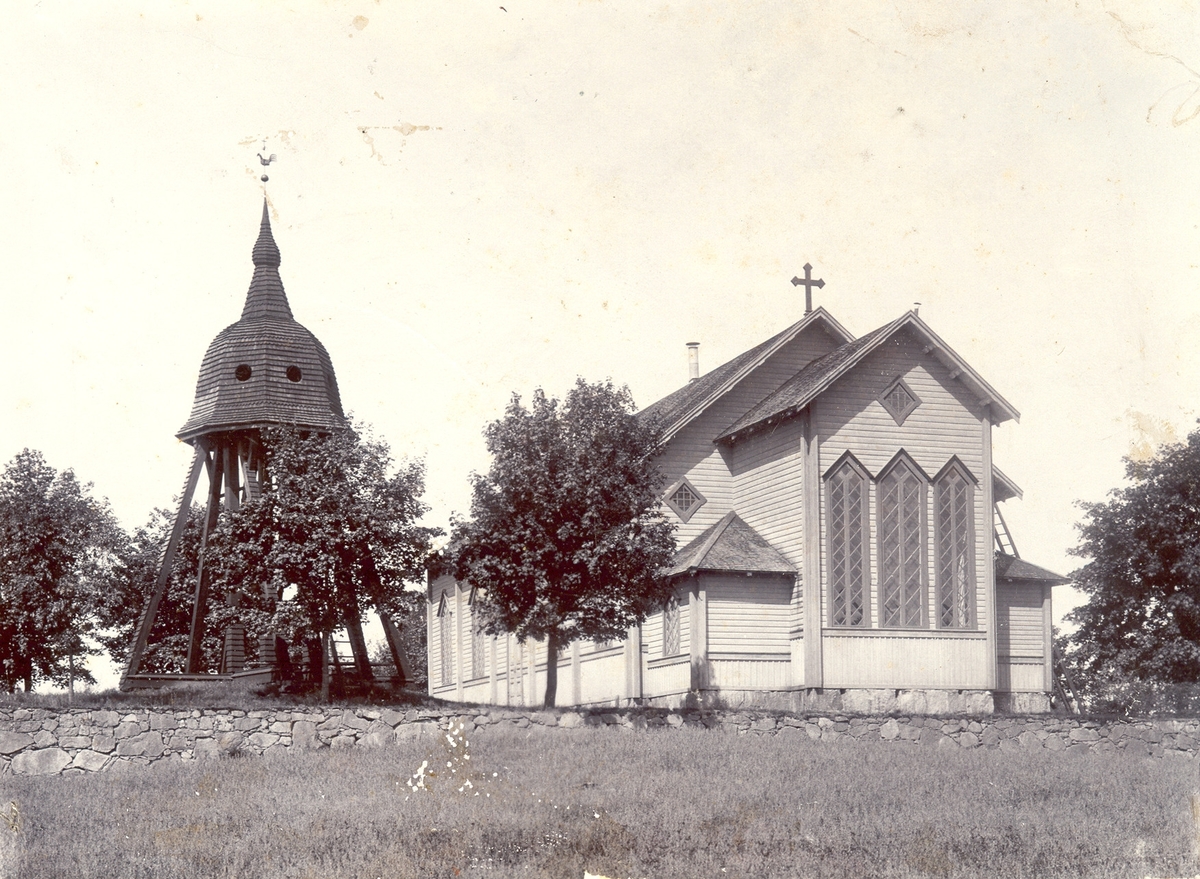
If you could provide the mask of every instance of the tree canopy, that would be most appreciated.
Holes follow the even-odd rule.
[[[62,686],[75,680],[92,681],[92,676],[75,661],[93,651],[84,639],[93,631],[97,604],[120,577],[127,539],[106,502],[91,495],[91,484],[80,484],[71,469],[56,471],[39,452],[25,449],[0,472],[0,678],[10,693],[19,681],[27,691],[43,680]]]
[[[404,588],[421,577],[435,528],[421,526],[424,469],[421,462],[406,462],[395,468],[388,446],[352,425],[328,435],[282,427],[263,430],[261,437],[269,475],[259,498],[232,512],[222,511],[203,554],[211,590],[201,642],[202,671],[216,672],[221,666],[224,630],[233,623],[245,627],[247,655],[253,659],[259,635],[270,632],[283,636],[297,649],[306,643],[323,645],[327,636],[372,608],[394,619],[411,621],[416,607],[424,605],[420,593]],[[185,672],[204,518],[203,507],[192,505],[169,582],[141,661],[143,672]],[[152,590],[173,517],[158,509],[148,524],[134,533],[125,574],[101,611],[101,622],[108,630],[104,642],[119,664],[127,659],[138,615]]]
[[[1128,486],[1111,491],[1106,502],[1081,503],[1080,543],[1071,554],[1090,560],[1071,575],[1077,587],[1088,595],[1088,602],[1066,616],[1080,628],[1068,638],[1071,662],[1092,681],[1200,682],[1200,431],[1194,432],[1182,443],[1165,446],[1152,460],[1125,459]]]
[[[536,390],[527,409],[515,393],[503,417],[487,426],[484,433],[492,463],[488,473],[472,475],[471,519],[455,523],[451,554],[456,576],[480,589],[476,604],[483,630],[490,634],[514,633],[521,641],[546,639],[549,656],[545,705],[555,704],[558,651],[576,640],[618,640],[668,599],[672,588],[663,574],[674,552],[673,528],[660,511],[661,478],[652,460],[657,438],[653,428],[637,420],[628,388],[616,389],[610,381],[590,384],[580,378],[562,403]]]
[[[420,461],[407,461],[390,474],[393,462],[387,445],[351,426],[325,435],[280,427],[263,432],[269,477],[260,499],[224,516],[210,540],[205,562],[212,565],[214,593],[241,596],[218,612],[246,624],[251,635],[272,630],[294,642],[324,637],[370,608],[394,617],[409,615],[416,598],[404,585],[420,578],[436,529],[418,524],[427,508],[420,499],[424,489],[424,467]]]

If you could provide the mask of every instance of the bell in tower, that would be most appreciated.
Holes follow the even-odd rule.
[[[205,673],[201,645],[209,596],[209,575],[204,568],[204,550],[222,509],[233,511],[256,499],[267,476],[261,436],[263,428],[283,425],[326,433],[345,425],[334,369],[326,349],[314,335],[294,319],[278,272],[280,253],[273,237],[265,199],[260,231],[252,252],[254,271],[241,317],[214,337],[201,363],[191,414],[176,436],[194,447],[194,456],[167,546],[164,551],[150,598],[144,608],[121,688],[149,684],[137,678],[157,612],[167,588],[202,470],[207,472],[209,488],[195,588],[186,669],[187,677]],[[244,631],[226,630],[221,672],[238,672],[244,662]],[[351,637],[362,637],[358,621],[353,619]]]

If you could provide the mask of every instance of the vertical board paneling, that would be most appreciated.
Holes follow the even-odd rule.
[[[981,637],[905,637],[890,632],[876,637],[861,635],[840,635],[835,632],[826,632],[824,643],[825,686],[835,688],[932,688],[985,689],[991,662],[985,639]]]
[[[785,661],[728,660],[718,659],[709,661],[708,665],[710,685],[720,689],[763,690],[778,690],[788,688],[792,683],[791,662]]]
[[[644,696],[650,698],[688,691],[690,687],[691,675],[691,667],[690,660],[686,660],[661,667],[649,667],[644,672]]]
[[[618,653],[599,656],[593,656],[585,653],[581,658],[582,665],[581,684],[581,702],[585,704],[620,701],[624,696],[626,672],[624,651]]]
[[[1044,692],[1044,664],[1039,662],[1008,662],[1002,658],[998,665],[998,690],[1005,692]]]

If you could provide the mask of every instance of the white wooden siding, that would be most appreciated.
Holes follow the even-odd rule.
[[[643,625],[643,647],[648,659],[658,659],[664,656],[663,626],[665,613],[662,609],[648,615]],[[689,655],[691,647],[690,616],[688,604],[690,595],[686,589],[677,589],[676,594],[679,601],[679,653]]]
[[[452,672],[450,680],[444,680],[442,674],[442,652],[444,648],[442,641],[442,624],[438,612],[443,596],[446,600],[448,609],[452,614],[455,609],[455,580],[450,575],[443,575],[433,581],[428,608],[430,623],[427,633],[429,643],[428,656],[428,674],[431,686],[431,694],[444,695],[449,691],[453,691],[457,684],[457,676]],[[456,668],[452,662],[452,669]]]
[[[735,485],[726,450],[718,449],[712,441],[757,403],[781,385],[808,363],[832,350],[838,345],[822,328],[811,327],[787,344],[676,435],[656,461],[669,485],[686,476],[708,500],[686,524],[680,523],[676,534],[679,547],[684,545],[735,507]],[[667,507],[667,515],[677,522],[674,514]]]
[[[998,665],[998,680],[997,689],[1003,692],[1044,692],[1044,664],[1039,661],[1030,662],[1016,661],[1000,661]]]
[[[818,437],[821,476],[845,452],[850,450],[875,478],[902,448],[932,479],[951,458],[957,456],[976,480],[988,479],[982,437],[984,411],[971,393],[950,377],[949,370],[932,356],[923,354],[921,341],[905,330],[892,341],[870,355],[812,405],[812,422]],[[978,631],[984,631],[991,614],[987,588],[991,580],[991,511],[984,508],[985,491],[975,491],[975,582]],[[900,427],[877,399],[878,395],[897,378],[901,376],[922,402]],[[870,484],[871,532],[871,625],[879,626],[877,488]],[[933,527],[926,534],[926,560],[929,584],[935,583]],[[927,629],[933,629],[938,618],[935,589],[927,589]],[[822,514],[820,543],[822,582],[827,583],[826,517]],[[927,521],[933,522],[933,490],[926,492]],[[826,686],[835,686],[827,676]]]
[[[744,690],[777,690],[789,688],[793,683],[792,666],[788,654],[776,659],[767,660],[741,659],[709,659],[708,670],[710,686],[721,689]]]
[[[690,657],[685,656],[673,661],[661,661],[649,660],[643,672],[643,695],[649,698],[687,692],[691,684],[691,666]]]
[[[827,631],[823,642],[824,686],[832,688],[929,688],[986,689],[991,662],[983,634],[941,636],[933,633],[916,636],[906,636],[893,633],[865,634]]]
[[[1046,667],[1044,587],[1039,584],[1024,584],[1002,583],[997,585],[997,688],[1002,691],[1017,692],[1043,692],[1046,688]]]
[[[781,578],[718,576],[708,575],[704,579],[708,600],[708,653],[789,653],[792,622],[791,583]]]
[[[625,696],[626,682],[625,653],[623,642],[600,653],[582,652],[580,658],[581,683],[580,702],[584,704],[607,702],[621,699]]]
[[[1044,658],[1043,587],[1039,584],[1018,584],[1006,583],[998,585],[997,593],[998,613],[998,653],[1001,657]]]
[[[776,425],[759,434],[753,434],[734,448],[732,457],[734,481],[734,507],[743,520],[784,556],[800,572],[804,566],[803,451],[802,440],[803,422],[797,418]],[[802,592],[798,575],[791,603],[789,625],[792,630],[803,629]]]

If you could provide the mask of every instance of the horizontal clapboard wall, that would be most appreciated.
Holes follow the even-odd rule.
[[[998,619],[997,636],[998,652],[1001,657],[1043,658],[1045,653],[1044,636],[1043,587],[1039,584],[1017,584],[1003,583],[997,587]]]
[[[787,578],[760,576],[755,577],[704,575],[701,582],[707,593],[708,653],[775,653],[787,655],[790,651],[790,631],[792,627],[792,582]]]
[[[713,443],[713,439],[723,432],[757,403],[793,376],[807,364],[832,350],[837,344],[823,329],[811,328],[784,346],[676,435],[656,461],[669,484],[686,476],[708,501],[685,523],[680,523],[671,512],[666,513],[678,524],[677,542],[682,547],[736,506],[735,480],[725,455]]]
[[[921,342],[906,331],[864,360],[860,367],[840,380],[812,406],[812,421],[819,440],[819,471],[822,475],[846,452],[850,450],[874,478],[902,448],[932,479],[955,456],[978,481],[991,477],[985,466],[982,430],[986,429],[983,410],[970,392],[952,377],[948,369],[933,357],[924,353]],[[988,586],[992,578],[992,535],[991,510],[986,508],[984,485],[978,484],[974,493],[975,511],[976,627],[982,632],[990,615]],[[929,484],[926,496],[927,539],[926,544],[927,577],[926,614],[929,629],[936,628],[937,612],[935,566],[933,486]],[[921,402],[899,426],[877,398],[896,378],[902,378]],[[880,618],[878,583],[877,508],[876,485],[869,482],[871,584],[871,620],[876,623]],[[822,581],[828,583],[827,516],[821,515],[820,542]]]

